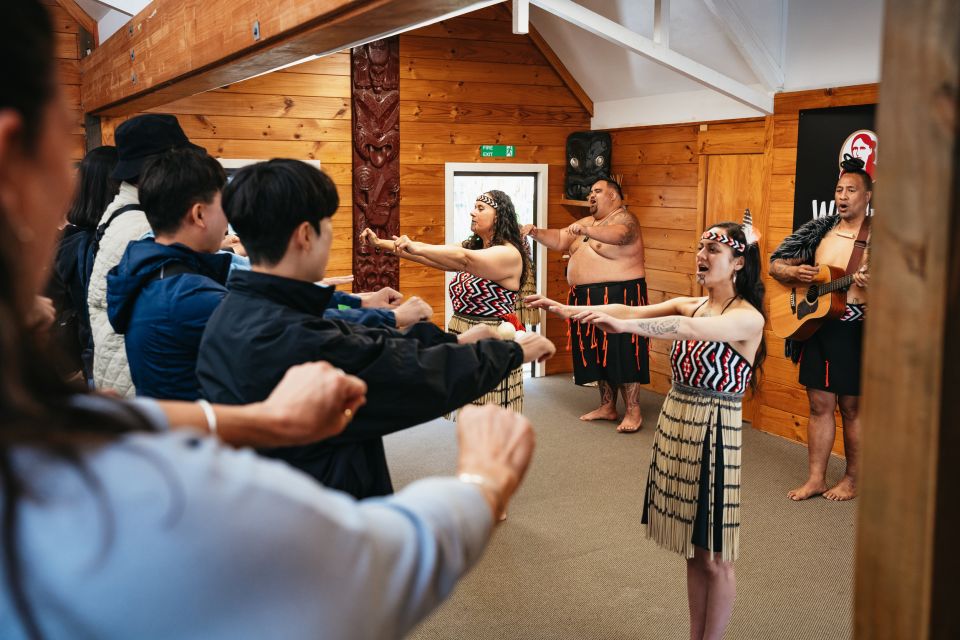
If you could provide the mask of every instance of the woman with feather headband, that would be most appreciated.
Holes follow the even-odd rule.
[[[743,224],[728,222],[713,225],[701,236],[696,256],[697,280],[708,292],[706,297],[683,297],[648,306],[607,305],[584,307],[562,305],[537,295],[527,299],[527,303],[616,334],[630,332],[644,337],[674,340],[671,356],[673,383],[661,409],[646,488],[643,515],[648,539],[686,557],[691,639],[722,638],[732,612],[736,589],[733,563],[738,554],[740,513],[742,398],[748,387],[755,389],[766,351],[763,336],[765,322],[758,241],[748,211]]]

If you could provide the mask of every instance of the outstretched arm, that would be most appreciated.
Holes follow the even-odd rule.
[[[670,316],[654,319],[630,320],[617,319],[608,314],[591,308],[572,317],[579,322],[593,324],[609,333],[633,333],[646,337],[673,340],[694,340],[735,342],[748,340],[757,336],[763,329],[763,318],[759,312],[747,309],[736,309],[719,316],[693,318],[681,315]]]
[[[513,246],[497,246],[476,250],[467,249],[457,245],[435,245],[410,240],[406,235],[395,239],[398,255],[420,257],[438,265],[445,271],[461,271],[494,281],[502,281],[520,273],[523,258]]]
[[[397,239],[388,240],[379,238],[372,229],[368,228],[361,233],[360,238],[362,243],[380,250],[393,253],[399,257],[433,268],[441,270],[447,270],[442,264],[423,256],[414,255],[409,253],[402,253],[397,250]]]
[[[567,251],[577,236],[571,232],[569,227],[562,229],[556,229],[538,228],[531,224],[527,224],[520,228],[521,234],[527,236],[544,245],[549,249],[559,251]]]
[[[566,305],[537,294],[525,298],[524,302],[528,307],[544,309],[565,318],[569,318],[588,310],[598,310],[609,315],[614,318],[627,320],[636,319],[653,318],[680,314],[681,306],[697,300],[693,298],[674,298],[654,305],[636,306],[629,306],[621,304],[613,304],[589,306]]]

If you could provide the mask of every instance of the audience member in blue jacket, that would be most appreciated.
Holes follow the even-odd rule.
[[[161,399],[194,400],[200,398],[200,387],[195,371],[200,339],[209,318],[226,294],[225,284],[231,265],[230,254],[218,253],[228,223],[220,203],[220,191],[227,179],[219,162],[204,152],[191,149],[176,149],[157,156],[144,167],[139,187],[140,200],[155,236],[130,243],[121,261],[107,276],[108,317],[115,331],[125,335],[126,352],[133,381],[139,395]]]

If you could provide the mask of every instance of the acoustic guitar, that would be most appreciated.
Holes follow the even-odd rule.
[[[784,339],[805,340],[812,336],[824,321],[842,317],[846,307],[846,291],[853,283],[853,274],[845,275],[845,269],[828,265],[819,265],[819,272],[812,282],[787,286],[775,281],[771,284],[775,290],[780,289],[770,298],[770,317],[771,327],[775,335]]]

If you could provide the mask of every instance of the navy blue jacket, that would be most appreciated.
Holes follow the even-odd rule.
[[[180,244],[162,245],[150,238],[129,243],[121,262],[109,272],[107,278],[108,318],[115,331],[125,335],[125,347],[133,382],[138,395],[161,399],[195,400],[201,397],[196,371],[196,363],[201,337],[208,320],[227,292],[225,285],[231,262],[230,255],[198,253]]]
[[[522,362],[522,348],[512,341],[486,340],[461,346],[454,335],[442,331],[431,323],[419,322],[404,332],[388,328],[376,328],[324,318],[333,290],[310,283],[257,272],[234,271],[229,278],[229,293],[211,317],[203,336],[196,370],[206,398],[215,403],[242,404],[265,400],[290,366],[321,359],[363,379],[368,384],[367,401],[341,435],[318,443],[266,450],[264,454],[284,460],[314,477],[326,486],[347,492],[359,498],[390,493],[392,488],[381,436],[440,417],[490,391]]]

